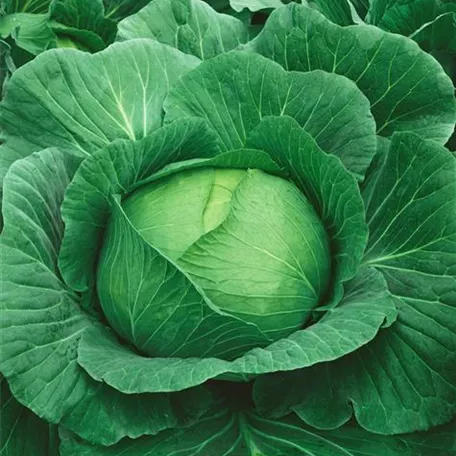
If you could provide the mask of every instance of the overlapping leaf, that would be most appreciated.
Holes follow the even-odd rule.
[[[241,456],[269,455],[282,456],[290,455],[347,456],[430,456],[451,456],[456,449],[453,424],[422,434],[418,433],[401,436],[383,436],[368,433],[360,428],[350,425],[331,431],[320,431],[305,425],[293,416],[289,416],[280,420],[269,420],[250,411],[233,412],[227,410],[206,416],[197,424],[185,429],[167,431],[155,437],[147,437],[134,441],[126,440],[110,448],[95,447],[65,435],[61,448],[61,456],[119,456],[127,453],[132,456],[168,456],[172,454],[181,454],[187,456],[199,454]]]
[[[287,115],[293,117],[310,134],[324,151],[337,155],[348,168],[361,177],[369,165],[376,148],[375,125],[369,109],[369,103],[353,83],[345,78],[319,71],[306,73],[286,72],[278,65],[260,56],[241,52],[231,52],[206,61],[179,81],[170,92],[164,106],[166,111],[165,122],[170,122],[183,117],[201,117],[206,119],[217,133],[223,146],[227,150],[243,147],[250,131],[257,126],[263,117]]]
[[[248,29],[244,23],[233,17],[224,14],[220,14],[215,11],[206,3],[200,0],[155,0],[136,14],[127,18],[120,22],[117,40],[122,41],[137,38],[150,38],[177,48],[185,53],[193,55],[203,60],[210,58],[222,53],[230,51],[248,40]]]
[[[382,166],[373,168],[364,191],[370,235],[365,262],[381,271],[398,305],[399,315],[396,323],[379,333],[373,341],[353,354],[329,364],[321,364],[310,369],[258,380],[256,393],[259,407],[279,416],[292,406],[307,423],[323,428],[332,428],[351,418],[353,411],[360,425],[372,431],[383,433],[399,433],[428,428],[448,421],[455,414],[456,382],[455,372],[456,322],[455,294],[456,286],[456,183],[455,179],[456,165],[454,158],[447,150],[430,141],[424,141],[414,134],[395,134],[386,159]],[[284,382],[289,386],[286,395],[276,396]],[[273,390],[276,395],[273,403],[265,398]]]
[[[0,156],[0,175],[3,176],[12,160],[7,149],[14,149],[23,157],[42,148],[58,146],[83,156],[87,155],[117,139],[125,138],[140,139],[162,125],[162,106],[170,84],[185,72],[197,65],[199,60],[162,44],[148,40],[132,40],[128,42],[115,44],[104,51],[92,56],[75,50],[53,50],[39,56],[28,65],[16,71],[9,82],[6,95],[0,107],[0,124],[6,145]]]
[[[29,454],[33,454],[39,456],[59,456],[58,448],[59,444],[58,431],[56,427],[51,425],[40,419],[25,407],[18,403],[10,391],[6,381],[0,374],[0,391],[1,403],[0,410],[1,414],[0,429],[1,440],[0,445],[0,454],[3,456],[16,456]]]
[[[261,33],[246,48],[261,54],[281,64],[285,69],[306,72],[318,69],[345,76],[355,82],[369,100],[372,112],[376,121],[378,134],[389,137],[395,132],[404,131],[411,131],[444,144],[453,132],[456,113],[453,84],[439,64],[410,40],[401,36],[385,32],[376,27],[363,25],[341,27],[331,22],[315,10],[306,6],[293,3],[273,12]]]

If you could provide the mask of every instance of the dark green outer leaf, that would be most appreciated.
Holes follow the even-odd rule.
[[[351,3],[355,8],[360,18],[364,20],[367,14],[369,6],[370,0],[349,0]]]
[[[0,425],[0,456],[26,456],[32,454],[38,456],[59,456],[58,452],[59,440],[56,426],[50,425],[33,414],[30,410],[18,403],[12,395],[5,379],[0,374],[0,396],[1,400],[0,411],[1,416]]]
[[[370,6],[367,21],[372,24],[377,26],[382,29],[386,30],[406,36],[411,35],[424,25],[432,22],[439,16],[446,13],[456,12],[456,4],[451,0],[411,0],[370,0]]]
[[[280,8],[283,4],[281,0],[230,0],[229,2],[232,9],[237,12],[241,12],[246,9],[253,12],[261,10],[276,8]]]
[[[28,65],[16,71],[9,82],[5,97],[0,106],[0,126],[2,130],[2,137],[10,148],[17,150],[23,158],[38,149],[57,146],[76,153],[85,156],[119,138],[141,139],[162,125],[162,105],[170,84],[182,74],[198,64],[199,60],[167,46],[150,40],[132,40],[124,43],[116,43],[104,51],[93,55],[70,49],[58,49],[40,55]],[[3,153],[0,157],[0,176],[3,177],[11,160],[11,156],[3,157]]]
[[[54,34],[49,26],[47,14],[15,13],[0,17],[0,37],[4,39],[10,36],[16,46],[33,55],[36,55],[50,48],[55,47],[56,43]]]
[[[313,8],[317,9],[319,11],[323,14],[330,20],[336,24],[343,26],[350,25],[354,25],[354,20],[353,13],[354,7],[350,4],[350,0],[308,0],[301,3],[306,3]]]
[[[452,83],[441,67],[432,57],[421,51],[417,44],[404,37],[385,32],[376,27],[361,25],[341,27],[332,23],[318,12],[308,7],[294,3],[272,12],[263,30],[246,48],[272,59],[281,64],[285,69],[306,72],[318,69],[343,75],[354,81],[371,102],[371,109],[377,124],[377,133],[388,137],[397,131],[412,131],[425,138],[433,139],[443,145],[453,132],[456,115],[456,105]]]
[[[419,44],[421,48],[428,52],[446,52],[449,54],[454,56],[456,53],[456,10],[455,12],[443,14],[439,16],[432,22],[416,30],[411,37]]]
[[[134,441],[126,440],[110,448],[94,447],[65,435],[61,448],[61,456],[119,456],[127,454],[131,456],[168,456],[172,455],[193,456],[213,456],[217,455],[232,456],[378,456],[451,456],[456,449],[455,433],[453,424],[424,433],[409,434],[401,436],[382,436],[370,433],[351,424],[332,431],[320,431],[306,426],[292,415],[280,420],[270,420],[259,416],[252,412],[232,412],[225,410],[201,420],[198,424],[188,428],[164,432],[155,437],[144,438]]]
[[[409,37],[418,43],[422,49],[434,56],[439,61],[456,84],[456,72],[455,68],[456,54],[456,3],[451,0],[423,0],[386,2],[382,0],[372,0],[368,20],[383,29]]]
[[[77,30],[91,31],[101,37],[106,45],[114,41],[116,30],[116,23],[113,21],[104,17],[104,8],[102,0],[54,0],[50,9],[50,19],[59,23]]]
[[[413,39],[425,50],[438,60],[447,73],[452,79],[454,85],[456,86],[456,13],[448,13],[438,17],[430,24],[418,30],[413,35]],[[450,150],[454,150],[455,147],[450,146]],[[455,133],[452,137],[455,138]]]
[[[11,46],[3,40],[0,40],[0,102],[3,96],[4,89],[12,73],[16,69],[11,57]],[[0,153],[1,155],[1,148]]]
[[[219,54],[227,52],[248,41],[248,27],[239,20],[233,17],[215,12],[211,7],[201,0],[155,0],[136,14],[125,19],[119,23],[118,28],[117,40],[122,41],[134,38],[150,38],[177,48],[185,53],[193,55],[203,60],[213,57]]]
[[[38,14],[42,14],[47,13],[51,0],[3,0],[3,6],[6,13],[24,12]]]
[[[97,52],[102,50],[107,46],[99,35],[91,31],[78,29],[52,21],[49,24],[56,37],[57,47],[62,48],[70,47],[88,52]]]
[[[166,124],[182,117],[201,117],[207,120],[218,135],[225,150],[242,148],[249,134],[265,116],[291,116],[311,135],[325,152],[337,155],[348,168],[359,176],[363,175],[369,165],[376,148],[375,127],[368,101],[351,81],[339,76],[319,71],[306,73],[286,72],[272,61],[251,53],[233,51],[206,61],[185,76],[172,88],[164,106]]]

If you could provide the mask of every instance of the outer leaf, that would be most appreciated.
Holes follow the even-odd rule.
[[[160,358],[149,358],[140,356],[127,347],[121,345],[117,339],[106,332],[93,331],[85,332],[80,344],[78,362],[92,378],[100,382],[104,382],[125,394],[152,392],[173,392],[183,390],[193,386],[201,384],[208,380],[230,371],[231,363],[223,360],[211,357],[191,358],[164,357]],[[234,325],[231,325],[234,333],[237,329]]]
[[[383,330],[371,343],[345,358],[288,375],[279,382],[290,385],[281,407],[299,404],[295,409],[305,421],[318,427],[331,428],[350,418],[353,409],[358,422],[367,429],[382,433],[399,433],[428,428],[448,421],[455,414],[456,394],[456,324],[456,162],[449,152],[431,141],[424,141],[412,134],[397,134],[393,138],[391,149],[383,166],[374,168],[369,178],[366,190],[367,217],[371,232],[366,261],[382,272],[392,293],[396,296],[399,313],[397,322],[390,328]],[[267,388],[275,388],[272,383]]]
[[[50,21],[49,24],[56,36],[57,47],[62,48],[70,48],[79,49],[88,52],[97,52],[102,50],[107,46],[99,35],[89,30],[79,29],[58,23],[54,21]]]
[[[133,456],[168,456],[172,454],[187,456],[199,454],[204,455],[255,456],[263,455],[286,456],[312,455],[325,456],[418,456],[451,456],[456,449],[456,442],[453,424],[425,433],[410,434],[402,436],[382,436],[370,433],[351,424],[333,431],[320,431],[307,426],[293,416],[289,416],[281,420],[269,420],[250,412],[233,412],[225,411],[207,417],[195,425],[188,428],[163,432],[158,436],[145,438],[134,441],[126,440],[112,447],[107,448],[91,446],[68,436],[62,441],[61,450],[62,456],[120,456],[126,454]]]
[[[420,47],[428,52],[447,52],[452,55],[456,54],[456,10],[455,12],[443,14],[439,16],[432,22],[423,26],[415,31],[411,36],[420,46]]]
[[[370,0],[349,0],[350,2],[355,8],[357,12],[361,19],[365,19],[369,8]]]
[[[34,55],[36,55],[56,45],[55,36],[48,24],[48,15],[44,14],[16,13],[0,17],[0,37],[4,39],[11,36],[17,46]]]
[[[4,8],[6,13],[14,13],[19,12],[39,14],[47,13],[51,0],[4,0],[2,5]]]
[[[215,12],[207,3],[199,0],[155,0],[136,14],[127,18],[120,22],[117,40],[122,41],[137,38],[150,38],[177,48],[185,53],[193,55],[203,60],[231,50],[248,41],[248,29],[246,25],[236,18]]]
[[[37,149],[53,146],[59,146],[82,155],[87,155],[118,138],[140,139],[162,125],[162,104],[170,86],[179,76],[198,64],[198,60],[162,44],[148,40],[132,40],[128,42],[115,44],[104,51],[92,56],[75,50],[53,50],[37,57],[33,62],[15,72],[8,85],[8,90],[0,108],[2,134],[7,144],[26,140],[29,147],[21,147],[21,153],[24,157]],[[0,162],[1,174],[5,173],[5,164]]]
[[[3,200],[4,229],[0,237],[0,265],[2,272],[0,285],[2,290],[0,329],[2,334],[0,341],[2,363],[1,369],[17,399],[49,422],[62,424],[87,439],[110,445],[125,436],[135,437],[158,432],[168,427],[183,425],[206,409],[207,401],[204,391],[189,391],[180,396],[155,395],[127,396],[91,379],[76,363],[78,341],[83,331],[96,324],[80,309],[78,296],[67,289],[61,280],[56,264],[64,225],[60,217],[60,208],[64,192],[80,160],[51,148],[17,162],[12,166],[5,180]]]
[[[338,158],[326,155],[317,145],[310,135],[300,128],[298,124],[289,117],[276,118],[270,117],[262,120],[247,140],[248,145],[267,151],[276,162],[287,171],[298,186],[311,201],[320,217],[329,235],[332,258],[332,281],[331,286],[333,290],[328,299],[334,304],[338,302],[343,292],[343,282],[354,277],[359,267],[367,241],[367,227],[364,220],[364,205],[355,179],[343,166]],[[354,162],[357,156],[353,154]]]
[[[421,48],[432,54],[440,63],[447,73],[452,79],[456,86],[456,13],[448,13],[439,16],[431,23],[417,30],[413,35],[413,39],[419,44]],[[456,133],[454,133],[450,142],[450,150],[455,150],[456,146],[451,146],[451,141],[455,144]]]
[[[370,6],[367,21],[372,24],[386,30],[406,36],[410,36],[416,31],[424,25],[433,21],[440,15],[451,12],[456,12],[456,5],[450,0],[412,0],[397,0],[393,1],[387,0],[370,0]]]
[[[50,19],[77,30],[83,30],[95,33],[101,37],[107,45],[114,40],[116,32],[116,23],[113,21],[104,17],[104,8],[102,0],[54,0],[51,5],[50,12]],[[68,35],[72,36],[71,31]]]
[[[342,26],[350,25],[354,25],[354,12],[356,11],[353,6],[350,2],[350,0],[309,0],[302,2],[308,4],[319,11],[323,14],[330,20],[335,23]]]
[[[343,27],[333,24],[318,12],[308,7],[292,3],[273,12],[263,30],[256,39],[249,43],[248,48],[278,62],[286,69],[304,72],[319,69],[343,75],[355,82],[371,102],[371,109],[376,121],[378,134],[389,137],[396,131],[412,131],[422,136],[444,144],[453,132],[456,113],[453,85],[440,66],[432,57],[421,51],[417,45],[404,37],[387,33],[376,27],[360,25]]]
[[[270,174],[287,177],[287,175],[268,154],[260,150],[252,149],[239,149],[226,152],[219,153],[213,157],[198,159],[193,159],[181,161],[167,165],[157,172],[146,178],[137,181],[131,188],[133,190],[145,184],[161,179],[165,177],[184,170],[208,167],[221,168],[254,169],[260,169]],[[187,122],[189,119],[182,121],[177,121],[177,124]]]
[[[3,40],[0,40],[0,101],[3,96],[4,89],[12,73],[16,69],[11,57],[11,46]]]
[[[165,103],[165,122],[171,122],[178,118],[195,116],[207,119],[220,138],[226,150],[243,147],[250,131],[258,125],[262,117],[288,115],[295,118],[304,129],[313,136],[321,148],[340,157],[344,164],[357,174],[362,175],[368,166],[377,146],[374,135],[375,126],[369,110],[369,104],[353,83],[344,78],[319,71],[303,74],[286,72],[273,62],[260,56],[239,52],[232,52],[203,62],[199,67],[182,78],[171,91]]]
[[[386,2],[382,0],[372,0],[368,20],[383,29],[409,37],[418,43],[423,50],[430,53],[440,62],[456,84],[456,70],[454,62],[456,58],[456,4],[452,1],[420,0],[408,1],[400,0],[393,2]]]
[[[58,456],[59,439],[55,428],[39,418],[28,409],[18,403],[12,395],[5,379],[0,376],[0,390],[1,403],[0,410],[2,418],[0,422],[0,456],[25,456],[31,454],[38,456]]]

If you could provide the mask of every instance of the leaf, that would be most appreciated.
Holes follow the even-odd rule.
[[[318,69],[345,76],[355,82],[370,102],[372,113],[376,121],[378,134],[389,137],[395,132],[411,131],[427,139],[433,139],[443,145],[453,132],[456,114],[456,105],[452,83],[440,66],[432,57],[421,51],[417,45],[407,38],[385,32],[376,27],[364,25],[341,27],[332,23],[315,10],[305,6],[292,3],[273,12],[261,33],[247,45],[246,49],[256,52],[277,62],[290,71],[307,72]]]
[[[243,52],[232,52],[206,61],[182,78],[171,90],[165,104],[165,124],[183,117],[201,117],[206,119],[219,136],[225,150],[242,148],[250,131],[256,127],[263,117],[287,115],[292,117],[311,134],[324,151],[339,156],[345,165],[359,175],[363,174],[375,152],[376,144],[374,131],[375,126],[369,110],[369,104],[353,83],[344,78],[319,71],[302,74],[294,72],[287,73],[273,62],[260,56]]]
[[[419,0],[408,2],[402,0],[391,3],[387,3],[382,0],[372,0],[369,18],[374,24],[383,29],[409,37],[418,43],[422,49],[431,54],[440,62],[456,84],[456,72],[454,62],[456,58],[456,4],[451,1]]]
[[[64,25],[50,20],[49,25],[56,36],[57,47],[62,48],[70,48],[79,49],[88,52],[97,52],[103,50],[106,46],[106,45],[100,36],[93,32]]]
[[[440,15],[451,12],[456,12],[456,5],[451,1],[445,0],[441,1],[429,0],[415,0],[411,1],[403,0],[396,0],[392,2],[389,0],[370,0],[370,6],[367,18],[368,22],[383,29],[406,36],[410,36],[424,25],[432,22]]]
[[[52,423],[59,423],[89,440],[109,445],[126,436],[134,438],[146,434],[154,434],[166,428],[187,424],[206,410],[210,399],[205,389],[188,391],[179,396],[158,394],[126,396],[90,378],[77,364],[77,349],[80,337],[85,330],[98,325],[79,306],[80,298],[63,284],[57,266],[57,259],[64,225],[60,217],[60,208],[64,192],[81,160],[54,149],[48,149],[17,162],[10,168],[4,183],[3,206],[4,228],[0,238],[0,267],[2,271],[0,282],[2,292],[0,328],[2,335],[0,342],[2,363],[1,368],[15,397],[42,418]]]
[[[330,292],[323,303],[337,304],[343,292],[343,283],[354,277],[359,267],[367,241],[367,227],[364,220],[364,205],[355,179],[343,166],[337,157],[326,155],[317,145],[310,135],[304,131],[291,117],[265,117],[247,139],[247,145],[266,151],[282,168],[288,172],[291,178],[312,203],[323,223],[329,236],[332,261],[332,267]],[[353,167],[364,158],[357,156],[358,151],[353,151]]]
[[[110,44],[114,39],[116,32],[116,23],[113,21],[104,17],[104,8],[102,0],[54,0],[51,5],[50,12],[50,19],[68,27],[79,31],[83,30],[92,32],[100,36],[106,44]],[[71,30],[67,30],[67,35],[72,36]]]
[[[447,52],[452,55],[456,54],[456,12],[454,13],[448,13],[440,15],[433,21],[416,30],[411,37],[427,52]]]
[[[26,0],[3,0],[3,6],[7,14],[19,12],[38,14],[42,14],[47,13],[51,0],[32,0],[34,1]]]
[[[329,364],[323,364],[282,376],[279,385],[288,384],[288,390],[281,407],[292,406],[304,421],[319,428],[332,428],[349,419],[353,412],[362,427],[377,433],[400,433],[426,429],[447,422],[455,414],[456,394],[455,358],[456,348],[456,261],[456,187],[456,164],[453,157],[447,150],[431,141],[424,141],[415,134],[394,134],[391,147],[383,166],[373,168],[366,184],[365,194],[370,237],[365,262],[382,273],[395,300],[399,313],[397,320],[391,327],[381,331],[374,340],[354,353]]]
[[[11,57],[11,46],[3,40],[0,40],[0,102],[3,97],[5,87],[12,73],[16,69],[13,61]]]
[[[203,383],[207,380],[230,371],[230,362],[212,357],[190,358],[168,357],[147,357],[141,356],[122,344],[113,336],[106,331],[102,332],[93,330],[84,332],[79,349],[78,362],[90,376],[99,382],[104,382],[125,394],[152,392],[174,392],[183,390]],[[211,337],[211,333],[207,334]]]
[[[439,62],[452,79],[454,85],[456,85],[456,13],[448,13],[439,16],[431,23],[419,29],[413,34],[413,38],[420,46],[420,47],[433,55]],[[452,138],[456,138],[454,132]]]
[[[0,17],[0,37],[4,39],[11,36],[17,46],[34,55],[36,55],[48,49],[56,46],[55,36],[48,24],[48,16],[44,14],[15,13]]]
[[[320,431],[307,426],[291,415],[280,420],[270,420],[260,416],[251,411],[232,412],[228,410],[215,413],[204,418],[197,424],[185,429],[166,431],[155,437],[147,437],[133,441],[125,440],[112,447],[95,447],[66,435],[61,446],[61,456],[119,456],[125,454],[133,456],[166,456],[176,453],[188,456],[196,454],[207,455],[256,456],[264,455],[285,456],[313,455],[324,456],[417,456],[450,456],[456,448],[454,433],[454,423],[425,433],[419,433],[400,436],[384,436],[373,434],[353,425],[347,425],[334,431]]]
[[[314,8],[322,13],[326,17],[334,23],[342,26],[351,25],[355,24],[354,17],[354,9],[349,0],[342,0],[338,1],[330,0],[308,0],[303,2],[305,4],[307,3],[310,7]]]
[[[355,8],[357,12],[361,19],[365,20],[368,11],[369,5],[371,0],[349,0],[350,2]]]
[[[192,159],[171,163],[148,177],[137,181],[131,188],[132,190],[148,183],[153,182],[181,171],[192,169],[212,167],[217,168],[230,168],[241,169],[258,168],[268,173],[284,177],[288,176],[268,154],[260,150],[252,149],[237,149],[219,153],[213,157],[198,159]],[[217,147],[219,144],[216,139]],[[183,121],[177,121],[178,124]]]
[[[149,40],[132,40],[127,42],[115,44],[102,52],[92,55],[69,49],[53,50],[37,57],[30,64],[14,73],[9,82],[7,92],[0,108],[2,135],[7,144],[19,141],[26,142],[30,147],[21,147],[22,157],[26,156],[35,149],[57,146],[85,156],[119,138],[141,139],[162,125],[162,105],[170,85],[182,74],[198,64],[198,60],[166,46]]]
[[[123,41],[135,38],[149,38],[174,47],[185,53],[193,55],[203,60],[211,58],[219,54],[230,51],[248,40],[248,28],[240,21],[233,17],[215,12],[211,7],[201,0],[155,0],[136,14],[125,19],[120,22],[118,28],[117,41]]]
[[[2,400],[0,408],[2,419],[0,423],[0,433],[2,440],[0,443],[0,454],[3,456],[19,456],[31,454],[38,456],[59,456],[58,452],[59,440],[56,429],[51,425],[40,419],[29,410],[16,401],[10,391],[6,380],[0,376],[0,386],[1,390],[0,395]]]

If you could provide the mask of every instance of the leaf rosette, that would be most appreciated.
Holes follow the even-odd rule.
[[[172,428],[195,429],[219,403],[219,385],[251,385],[256,408],[265,415],[247,418],[261,427],[294,411],[296,417],[283,421],[283,429],[304,422],[319,429],[334,429],[355,416],[363,428],[379,433],[411,432],[447,422],[455,412],[454,370],[456,273],[456,168],[454,158],[443,146],[455,123],[455,103],[451,82],[439,65],[412,42],[367,26],[340,28],[305,6],[291,5],[275,11],[258,37],[240,49],[233,49],[247,40],[242,24],[195,1],[158,0],[120,24],[119,42],[94,56],[72,50],[52,50],[41,55],[12,75],[1,109],[4,142],[1,155],[4,229],[2,235],[2,370],[16,399],[50,422],[58,423],[90,442],[106,445]],[[416,69],[399,76],[390,69],[399,54]],[[416,359],[415,374],[402,363],[406,352]],[[157,21],[159,11],[176,13],[168,23]],[[203,34],[196,24],[208,26]]]

